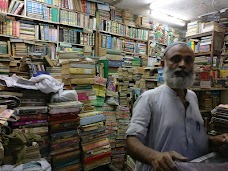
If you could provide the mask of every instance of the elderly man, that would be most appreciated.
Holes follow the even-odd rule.
[[[194,52],[188,47],[186,43],[178,42],[167,47],[164,52],[164,76],[165,84],[158,87],[152,90],[147,91],[138,98],[134,105],[132,120],[126,133],[127,135],[127,148],[128,152],[133,158],[137,160],[135,171],[150,171],[154,169],[157,171],[164,171],[177,170],[174,160],[183,161],[191,160],[206,154],[208,151],[208,139],[215,143],[224,142],[228,142],[228,135],[225,134],[209,138],[204,128],[204,123],[198,105],[197,97],[195,93],[187,88],[192,86],[194,81]]]

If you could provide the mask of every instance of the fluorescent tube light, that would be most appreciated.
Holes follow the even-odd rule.
[[[177,25],[181,26],[185,26],[186,23],[182,20],[166,14],[156,11],[151,11],[151,14],[153,18],[163,21],[168,23]]]

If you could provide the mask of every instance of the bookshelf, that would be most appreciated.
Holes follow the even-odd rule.
[[[0,37],[7,38],[11,43],[11,39],[29,40],[33,42],[33,44],[39,43],[44,45],[53,44],[55,45],[55,53],[64,49],[64,51],[73,50],[77,49],[77,47],[84,48],[88,45],[90,46],[94,46],[93,39],[88,37],[89,34],[85,32],[84,34],[84,29],[86,28],[92,32],[93,32],[96,21],[94,18],[96,9],[96,2],[83,1],[77,0],[78,1],[68,0],[69,1],[57,0],[50,1],[42,0],[26,0],[18,2],[11,0],[9,0],[7,5],[1,10],[0,15],[1,15],[8,20],[12,20],[4,33],[0,33]],[[78,35],[82,42],[69,42],[65,40],[61,42],[60,37],[61,36],[60,32],[62,27],[64,27],[70,30],[76,29],[80,30],[83,35]],[[36,27],[34,29],[35,34],[31,32],[28,39],[28,36],[22,36],[20,32],[15,36],[12,31],[16,29],[21,30],[20,23],[25,21],[26,22],[32,22],[32,27]],[[16,5],[13,3],[17,3],[21,4],[23,11],[18,12],[14,14],[13,7]],[[71,43],[71,47],[67,47],[61,48],[62,42],[67,43]],[[20,22],[18,27],[13,26],[12,22]],[[58,57],[56,58],[51,57],[52,60],[58,60]],[[11,52],[10,55],[16,57],[16,55]],[[27,34],[29,28],[24,32]],[[18,9],[15,6],[14,10]],[[12,8],[10,11],[8,7]],[[31,35],[34,35],[34,39]],[[92,37],[95,37],[94,33]]]
[[[219,58],[221,53],[221,50],[223,46],[224,36],[224,32],[211,31],[209,32],[201,33],[193,35],[187,36],[186,35],[186,39],[189,44],[192,48],[195,53],[196,58],[197,57],[204,56],[209,56],[210,58],[210,63],[212,66],[213,62],[213,57],[216,56]],[[203,47],[205,48],[200,48]]]

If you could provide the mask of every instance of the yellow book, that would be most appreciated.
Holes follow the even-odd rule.
[[[95,69],[91,69],[79,68],[70,68],[66,69],[68,68],[63,68],[62,70],[62,74],[74,74],[78,75],[83,74],[91,74],[89,75],[94,74],[95,76]]]
[[[83,85],[88,84],[94,84],[95,82],[95,78],[80,78],[82,79],[76,78],[78,79],[71,79],[71,84]]]
[[[77,115],[81,118],[92,116],[103,114],[103,112],[101,111],[92,111],[94,112],[81,113]]]

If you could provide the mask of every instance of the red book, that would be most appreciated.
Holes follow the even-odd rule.
[[[109,143],[109,141],[106,137],[106,139],[101,141],[89,144],[82,147],[84,152],[86,153],[87,152],[93,149],[108,145]]]
[[[15,10],[14,14],[19,15],[20,15],[23,10],[24,6],[24,3],[20,3],[20,4],[16,10]]]
[[[107,152],[105,153],[99,154],[99,155],[88,158],[85,158],[84,160],[84,164],[89,164],[95,162],[97,160],[102,160],[103,158],[110,157],[111,156],[111,152]]]

